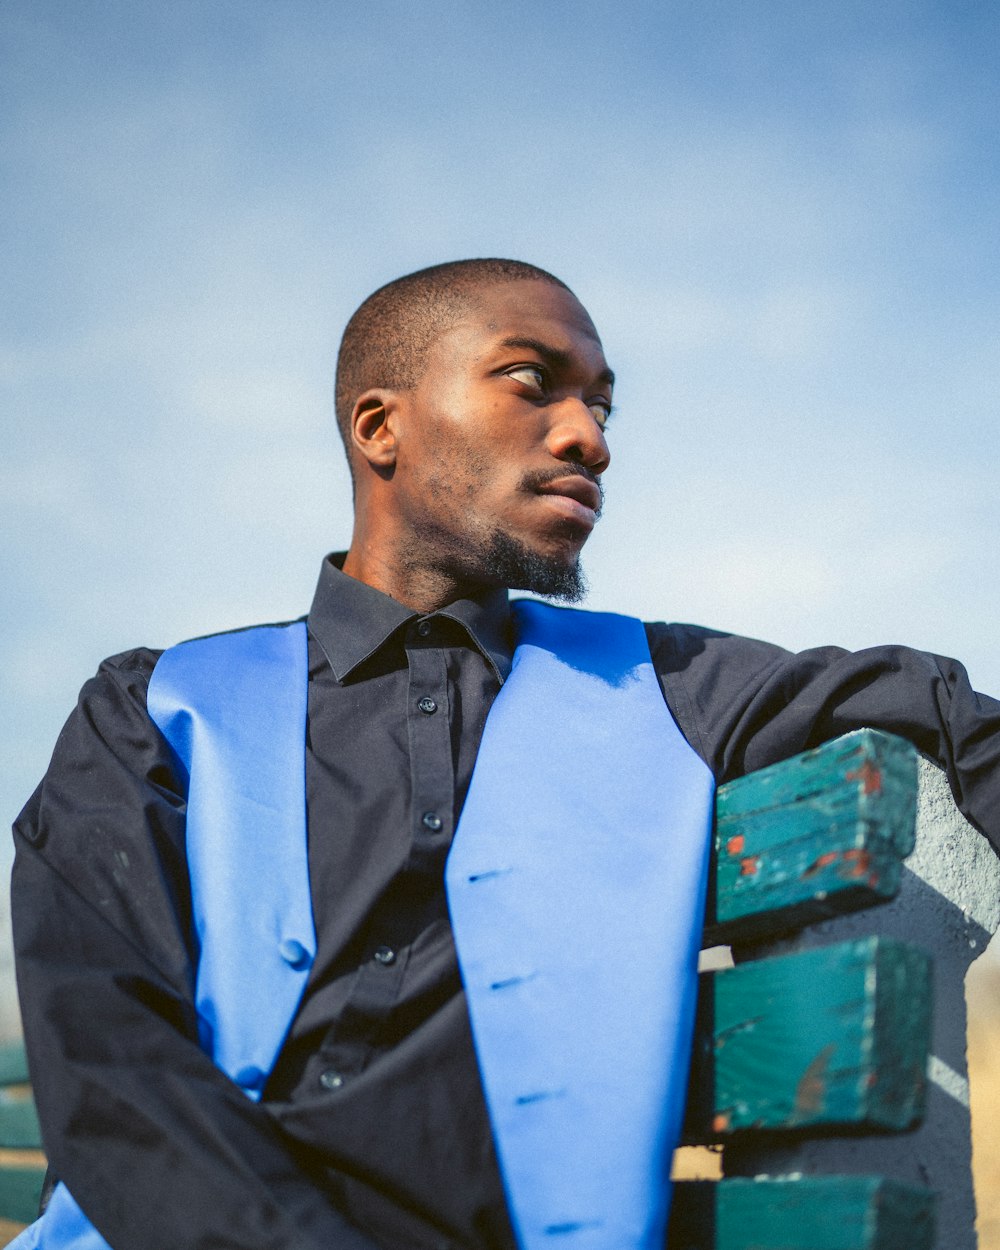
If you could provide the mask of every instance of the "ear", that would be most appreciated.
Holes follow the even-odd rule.
[[[394,467],[396,455],[396,441],[395,417],[398,406],[398,393],[379,388],[365,391],[357,398],[351,417],[351,429],[354,448],[372,467],[384,470]]]

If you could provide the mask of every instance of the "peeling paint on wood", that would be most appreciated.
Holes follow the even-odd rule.
[[[721,787],[717,798],[715,856],[704,945],[738,943],[791,931],[810,923],[891,898],[899,888],[902,860],[913,848],[916,799],[916,752],[910,743],[880,731],[863,729]]]
[[[913,1125],[923,1113],[930,1032],[930,960],[924,952],[905,943],[872,937],[744,964],[702,977],[684,1142],[701,1143],[752,1130],[829,1132],[835,1128],[874,1131],[898,1131]]]

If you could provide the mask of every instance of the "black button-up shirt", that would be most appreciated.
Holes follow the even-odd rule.
[[[327,559],[309,617],[309,682],[306,774],[311,890],[319,949],[301,1005],[259,1105],[252,1103],[198,1050],[193,998],[195,952],[184,846],[185,795],[169,750],[145,713],[146,684],[159,653],[138,649],[104,663],[59,738],[49,772],[16,824],[14,915],[20,989],[35,1090],[51,1163],[115,1250],[353,1250],[462,1247],[484,1250],[513,1245],[475,1061],[443,891],[443,864],[466,793],[487,712],[510,666],[512,644],[506,594],[459,601],[426,618],[342,573]],[[961,665],[901,647],[852,653],[826,647],[794,655],[767,644],[690,626],[649,625],[646,633],[668,705],[687,739],[722,781],[861,725],[873,724],[907,736],[944,765],[965,812],[997,842],[1000,801],[1000,704],[971,691]]]
[[[445,860],[469,784],[487,713],[510,667],[513,646],[506,592],[458,602],[424,618],[374,589],[345,576],[326,562],[310,614],[310,683],[306,770],[310,876],[316,914],[318,952],[302,1004],[265,1093],[269,1109],[295,1146],[307,1150],[348,1215],[390,1245],[452,1243],[513,1246],[483,1101],[442,886]]]

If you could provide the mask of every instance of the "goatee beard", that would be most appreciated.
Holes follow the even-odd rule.
[[[494,531],[484,553],[484,565],[495,582],[511,589],[522,590],[571,603],[579,602],[586,594],[588,586],[578,558],[569,565],[563,560],[538,554],[505,532]]]

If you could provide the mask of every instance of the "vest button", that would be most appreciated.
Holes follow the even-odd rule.
[[[236,1072],[233,1077],[236,1084],[242,1089],[255,1091],[263,1088],[265,1077],[264,1072],[254,1065],[247,1065]]]
[[[391,947],[384,945],[375,949],[373,957],[379,963],[385,966],[391,965],[396,959],[396,953]]]
[[[432,698],[425,696],[419,700],[417,705],[420,711],[427,715],[431,715],[437,711],[438,705],[436,701]]]
[[[286,939],[281,941],[278,948],[281,959],[293,969],[298,970],[307,966],[310,961],[309,953],[302,943],[294,939]]]
[[[443,823],[440,817],[434,812],[427,812],[423,814],[421,822],[425,829],[434,832],[440,831],[442,827]]]
[[[320,1085],[325,1089],[330,1090],[335,1090],[341,1088],[344,1083],[344,1078],[341,1073],[333,1069],[327,1069],[320,1074],[319,1081]]]

